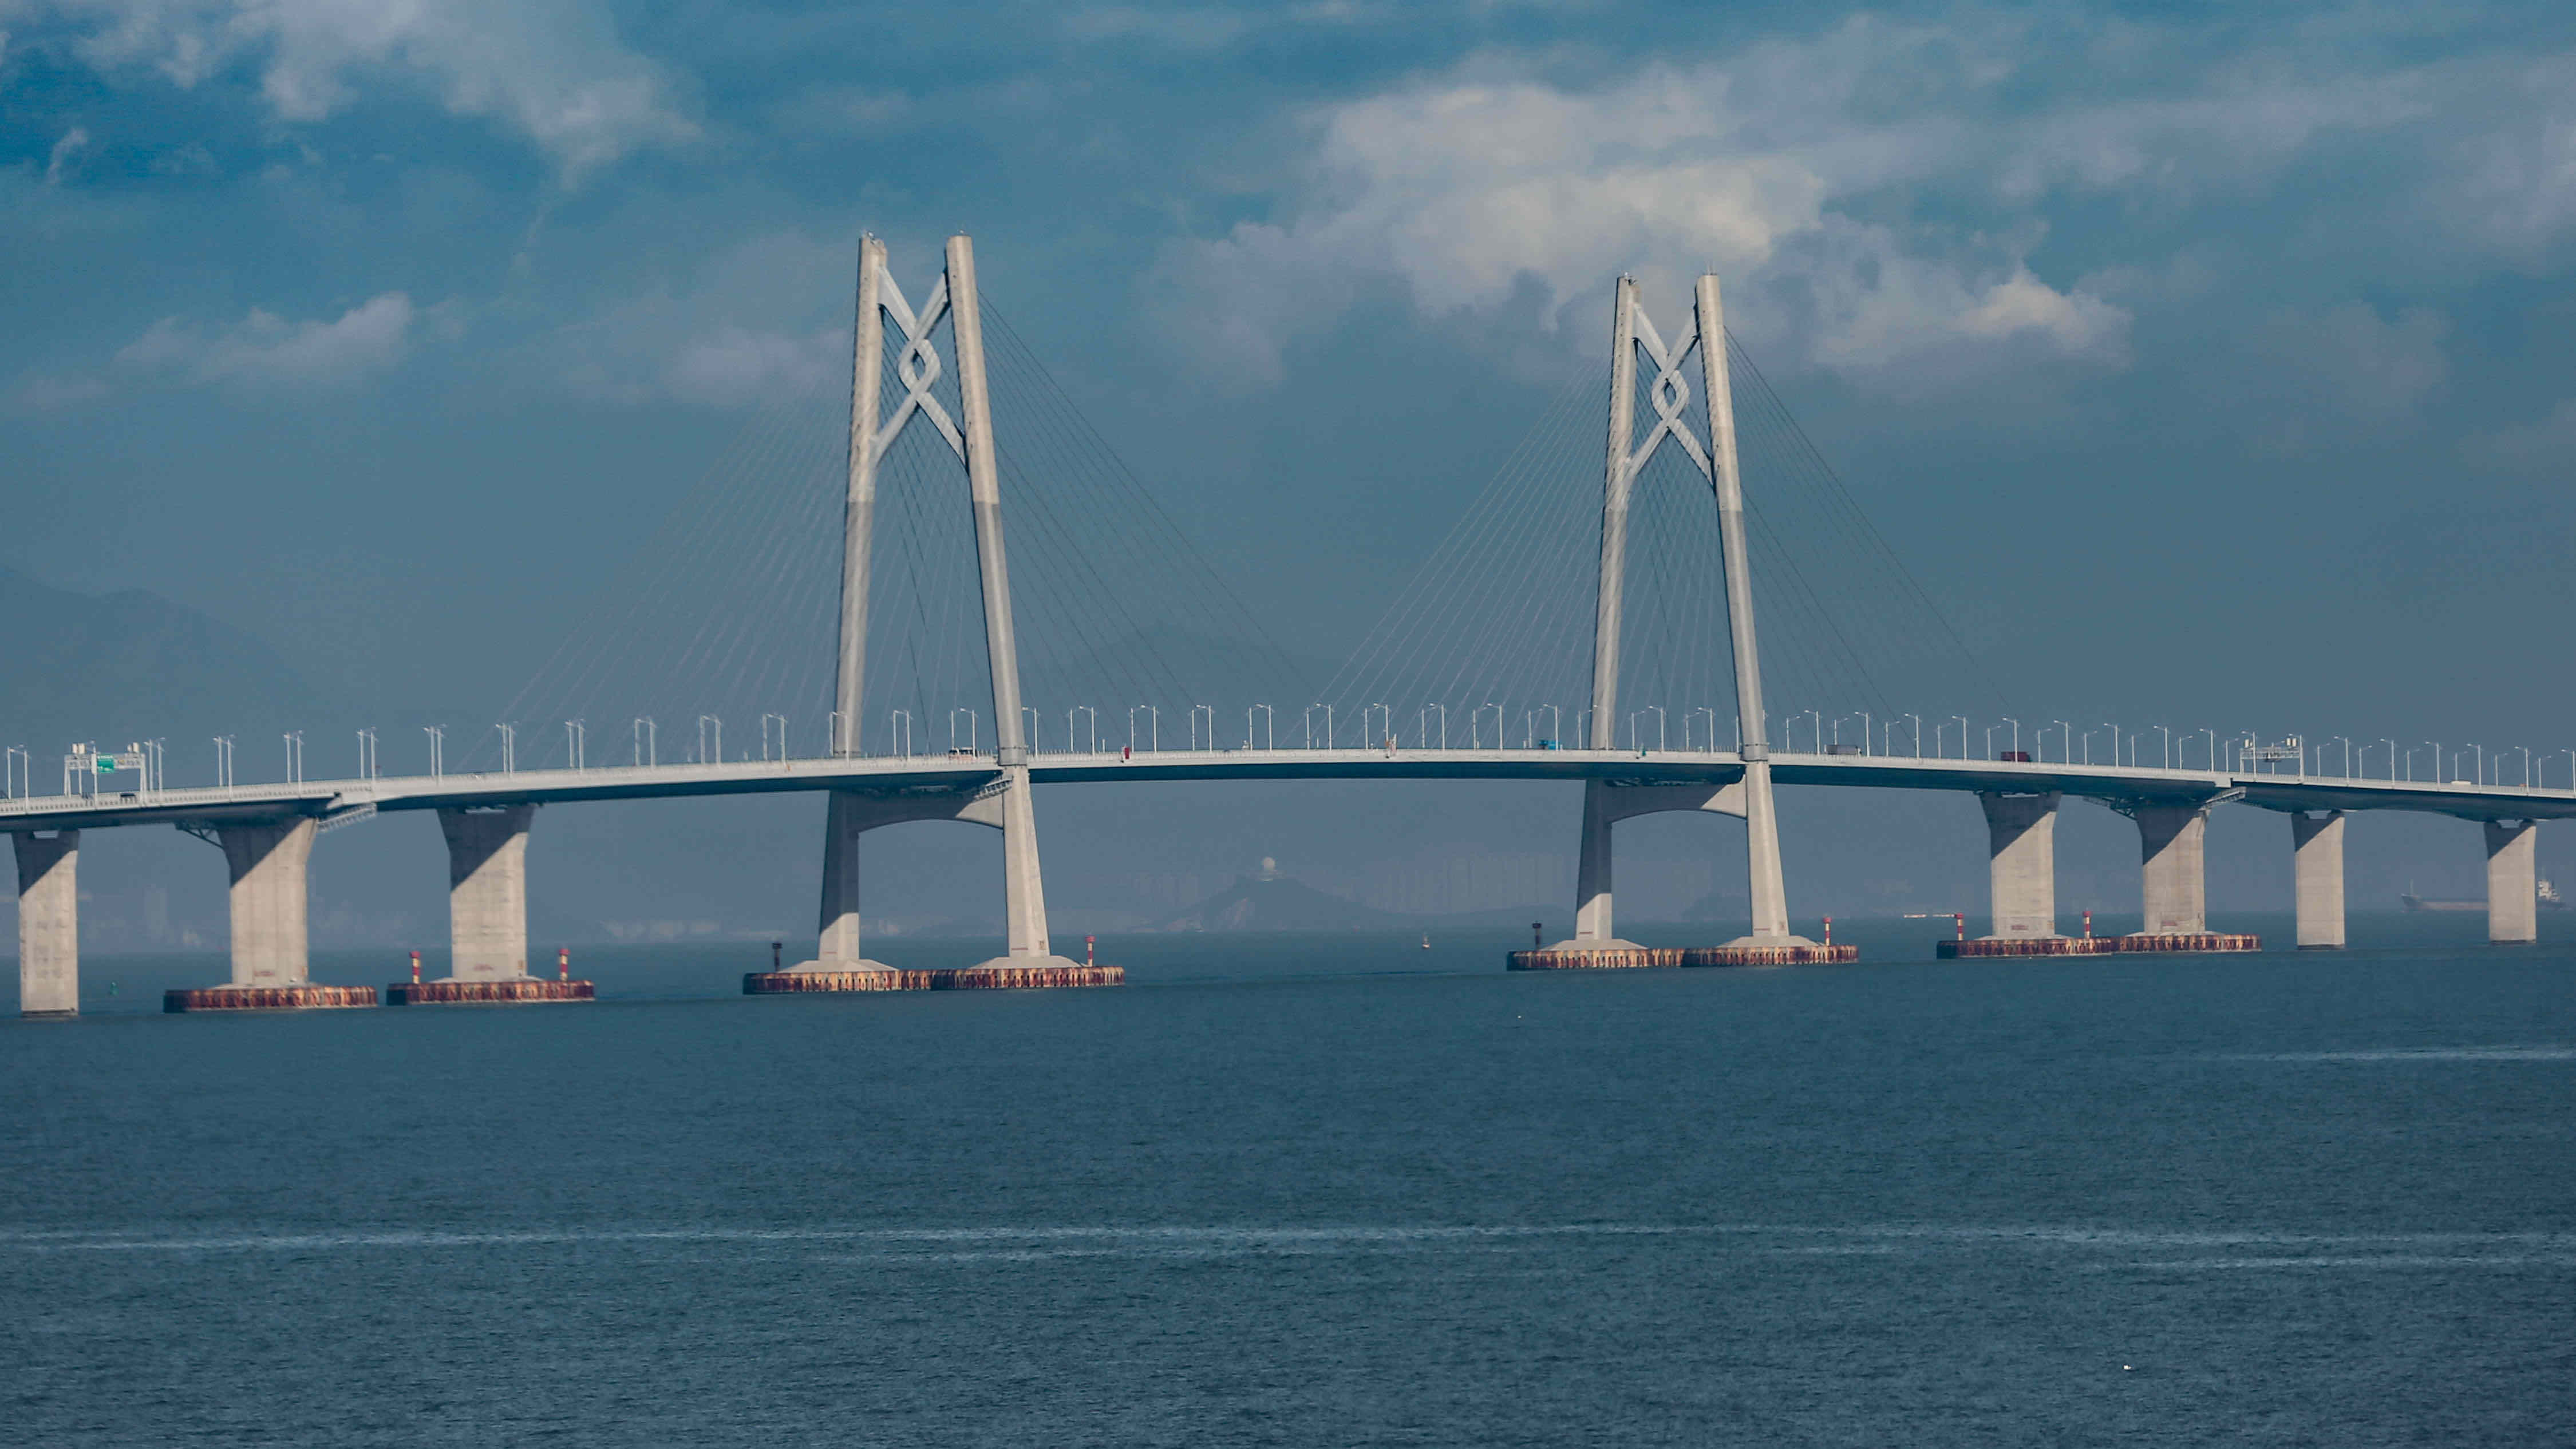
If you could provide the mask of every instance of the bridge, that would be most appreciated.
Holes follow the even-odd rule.
[[[61,793],[41,796],[16,768],[0,816],[18,862],[22,1012],[77,1014],[79,838],[84,830],[171,825],[221,847],[231,878],[231,979],[187,996],[193,1008],[369,1005],[374,991],[310,983],[305,932],[307,862],[321,832],[386,814],[435,811],[450,852],[451,977],[422,986],[412,1000],[545,1000],[570,994],[528,970],[525,855],[536,809],[584,802],[800,791],[829,795],[815,957],[746,989],[869,990],[917,982],[862,953],[858,838],[891,823],[949,819],[1002,831],[1007,953],[941,984],[1018,986],[1106,984],[1116,972],[1056,955],[1047,930],[1033,787],[1163,780],[1507,780],[1582,783],[1575,934],[1552,948],[1515,954],[1515,965],[1550,968],[1644,965],[1654,956],[1615,934],[1612,843],[1618,821],[1656,812],[1713,812],[1745,821],[1751,931],[1690,953],[1695,964],[1850,960],[1853,952],[1793,932],[1778,845],[1778,785],[1953,791],[1978,797],[1989,825],[1991,932],[1957,954],[2070,954],[2089,946],[2057,931],[2053,826],[2063,798],[2091,799],[2131,817],[2140,831],[2144,928],[2120,949],[2246,949],[2252,939],[2209,932],[2201,845],[2209,811],[2230,803],[2289,816],[2299,946],[2344,945],[2343,828],[2348,812],[2407,809],[2480,822],[2486,850],[2491,940],[2536,938],[2536,823],[2576,813],[2576,765],[2565,791],[2519,783],[2453,780],[2435,749],[2435,780],[2402,779],[2393,743],[2381,778],[2355,772],[2350,742],[2337,774],[2306,744],[2204,739],[2202,769],[2146,764],[2112,732],[2110,763],[2090,762],[2092,738],[2059,724],[2059,759],[2017,747],[1971,758],[1969,717],[1925,753],[1919,716],[1904,743],[1863,713],[1860,745],[1828,745],[1816,711],[1806,752],[1770,740],[1730,355],[1718,278],[1699,278],[1687,326],[1665,342],[1626,277],[1614,289],[1606,462],[1596,475],[1598,561],[1589,580],[1588,687],[1570,739],[1555,705],[1526,706],[1513,744],[1506,707],[1471,691],[1406,708],[1368,699],[1355,729],[1318,701],[1284,747],[1269,704],[1248,706],[1242,747],[1217,748],[1214,706],[1190,706],[1189,748],[1161,749],[1159,712],[1120,750],[1098,749],[1096,712],[1067,711],[1064,749],[1046,751],[1023,695],[987,348],[970,240],[950,239],[943,273],[917,312],[895,285],[882,241],[861,243],[828,734],[822,754],[790,756],[784,716],[764,715],[761,759],[725,759],[721,744],[670,764],[650,757],[641,718],[632,765],[589,766],[574,722],[563,767],[518,769],[506,727],[500,769],[447,773],[435,750],[428,774],[383,776],[367,736],[358,778],[170,788],[150,755],[74,754]],[[953,454],[969,504],[992,742],[914,754],[907,711],[888,721],[891,752],[864,752],[872,597],[880,592],[880,483],[907,428]],[[1735,738],[1719,749],[1714,705],[1688,712],[1682,748],[1670,748],[1661,704],[1622,711],[1622,677],[1638,623],[1628,615],[1632,516],[1649,463],[1678,459],[1713,530],[1714,556],[1684,560],[1686,573],[1718,576]],[[1470,648],[1539,627],[1486,622]],[[125,768],[141,771],[135,789],[104,792],[95,782]],[[1447,702],[1465,704],[1468,745],[1453,744]],[[1641,442],[1638,403],[1655,415]]]

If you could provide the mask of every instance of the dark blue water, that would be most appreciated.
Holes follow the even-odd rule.
[[[2576,1396],[2576,955],[2439,943],[2474,920],[2413,925],[2419,943],[2343,954],[1935,964],[1920,921],[1864,931],[1875,964],[1835,969],[1505,975],[1502,936],[1470,940],[1179,938],[1112,942],[1136,982],[1124,990],[780,1000],[721,996],[765,948],[584,954],[609,999],[593,1006],[166,1018],[129,1009],[219,963],[91,963],[94,1013],[78,1023],[0,1025],[0,1441],[35,1444],[1937,1444],[2565,1442]],[[391,979],[378,960],[324,960],[326,979]]]

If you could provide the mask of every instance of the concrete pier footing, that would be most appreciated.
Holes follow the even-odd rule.
[[[800,970],[746,973],[743,982],[744,995],[781,995],[977,989],[1040,989],[1124,985],[1124,967],[1081,963],[1058,958],[1045,963],[983,966],[949,969],[903,969],[883,968],[843,972]]]
[[[190,989],[172,989],[164,992],[164,1012],[172,1014],[217,1011],[269,1011],[377,1007],[377,989],[371,986],[324,985],[309,983],[294,986],[262,987],[221,986]]]
[[[47,836],[23,831],[12,834],[19,883],[18,920],[21,1015],[29,1017],[64,1017],[78,1015],[78,907],[77,864],[79,832],[64,830]]]
[[[426,982],[395,982],[384,988],[384,1004],[391,1006],[458,1004],[507,1004],[590,1001],[595,999],[594,983],[587,980],[565,980],[529,977],[509,980],[463,980],[452,978]]]
[[[1990,940],[2018,941],[2058,937],[2054,885],[2054,827],[2061,796],[2054,792],[2035,794],[1981,794],[1977,796],[1990,829]]]
[[[2133,812],[2141,837],[2144,918],[2141,935],[2199,936],[2207,933],[2204,864],[2206,807],[2196,806],[2145,805]]]
[[[2345,815],[2340,811],[2296,812],[2290,816],[2294,850],[2294,887],[2296,911],[2296,944],[2299,950],[2335,950],[2346,946],[2344,846]]]
[[[2537,940],[2536,820],[2497,820],[2484,822],[2487,869],[2489,940],[2496,944],[2526,944]]]
[[[1811,964],[1844,964],[1858,961],[1860,951],[1856,945],[1819,943],[1795,938],[1785,944],[1732,944],[1714,947],[1658,948],[1626,944],[1610,949],[1551,948],[1507,953],[1507,971],[1574,971],[1655,968],[1685,968]]]
[[[2018,940],[1996,939],[1949,940],[1936,943],[1937,959],[2078,956],[2122,954],[2192,954],[2260,952],[2262,939],[2255,934],[2202,932],[2198,933],[2137,933],[2114,936],[2059,936]]]

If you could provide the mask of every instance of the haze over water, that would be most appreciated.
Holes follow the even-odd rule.
[[[1505,975],[1506,937],[1121,938],[1125,990],[762,1001],[725,995],[765,947],[576,954],[605,999],[590,1007],[349,1012],[220,1019],[147,1015],[161,985],[217,975],[215,962],[93,961],[89,1018],[0,1025],[0,1336],[16,1442],[55,1444],[921,1444],[2538,1443],[2576,1420],[2567,1356],[2576,1293],[2576,952],[2454,944],[2470,921],[2355,921],[2356,938],[2419,942],[2338,954],[1940,963],[1922,959],[1946,921],[1865,925],[1860,967]],[[317,979],[391,980],[391,959],[318,958]]]

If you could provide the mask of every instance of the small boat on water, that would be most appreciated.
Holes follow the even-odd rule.
[[[2483,899],[2428,899],[2414,894],[2410,891],[2401,894],[2401,903],[2408,912],[2465,912],[2486,910],[2489,904]],[[2542,909],[2566,909],[2567,901],[2548,879],[2540,879],[2536,886],[2536,905]]]

